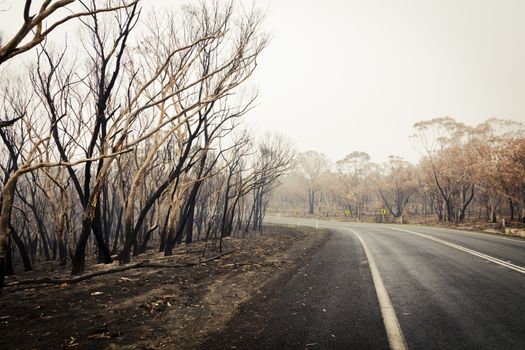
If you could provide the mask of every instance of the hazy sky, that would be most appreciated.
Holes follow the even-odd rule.
[[[408,138],[415,121],[448,115],[467,123],[475,124],[491,117],[507,118],[525,122],[525,1],[521,0],[404,0],[393,1],[329,0],[270,0],[267,25],[273,36],[271,44],[263,55],[257,75],[261,90],[260,108],[254,112],[261,127],[282,130],[296,141],[299,148],[322,151],[335,160],[356,149],[368,152],[374,161],[383,161],[393,153],[415,162],[419,157]]]
[[[390,153],[402,156],[411,161],[417,161],[419,155],[408,138],[416,121],[448,115],[469,124],[476,124],[491,117],[507,118],[525,122],[525,0],[519,0],[297,0],[255,0],[256,6],[267,9],[266,26],[272,37],[270,45],[262,55],[254,80],[260,91],[259,107],[249,115],[249,122],[258,130],[278,130],[292,138],[299,150],[317,150],[336,160],[355,150],[367,151],[375,162],[385,161]],[[0,29],[5,32],[12,16],[13,10],[0,13]],[[178,5],[184,1],[161,1],[145,0],[144,4],[162,6]],[[3,4],[12,4],[21,0],[7,0]],[[237,0],[245,5],[252,1]]]

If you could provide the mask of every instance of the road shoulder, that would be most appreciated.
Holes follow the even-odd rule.
[[[262,290],[255,298],[249,300],[240,307],[238,312],[224,329],[210,336],[199,348],[203,349],[247,348],[252,349],[304,349],[357,348],[380,349],[388,348],[388,343],[377,298],[365,253],[356,237],[344,231],[331,230],[330,238],[309,256],[304,259],[295,269],[291,269]]]

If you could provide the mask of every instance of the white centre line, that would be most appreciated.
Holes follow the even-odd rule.
[[[417,232],[413,231],[395,228],[391,228],[391,229],[416,235],[448,246],[470,254],[484,259],[497,264],[521,273],[525,274],[525,268],[497,258],[488,255],[465,247],[431,236]]]
[[[359,234],[355,231],[351,229],[346,229],[355,235],[359,240],[365,252],[368,261],[381,310],[384,324],[390,348],[394,350],[404,350],[408,349],[405,339],[394,309],[377,267],[376,263],[367,246]]]

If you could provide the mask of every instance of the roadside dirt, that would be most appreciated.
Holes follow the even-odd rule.
[[[265,228],[264,234],[251,234],[244,238],[229,238],[224,243],[223,251],[235,250],[219,259],[189,267],[135,269],[98,277],[75,284],[30,288],[21,286],[6,288],[0,298],[0,349],[194,349],[210,334],[219,331],[237,312],[241,304],[261,293],[263,289],[288,271],[297,267],[308,254],[325,243],[329,235],[327,231],[304,228],[272,227]],[[178,247],[169,263],[175,264],[196,262],[202,259],[202,243]],[[151,260],[160,259],[160,255],[154,254],[144,257]],[[112,268],[107,266],[97,266],[95,270]],[[50,273],[48,277],[56,277],[56,273]]]
[[[442,222],[420,223],[413,223],[415,224],[419,224],[459,230],[477,232],[481,232],[489,234],[502,235],[514,237],[518,237],[525,238],[525,225],[521,223],[511,223],[504,230],[501,223],[472,222],[467,222],[458,224]]]

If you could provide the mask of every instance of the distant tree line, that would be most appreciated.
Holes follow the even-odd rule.
[[[474,127],[463,124],[449,117],[444,117],[419,122],[414,125],[414,133],[411,137],[423,155],[421,161],[416,165],[392,155],[387,163],[379,164],[373,163],[367,153],[355,151],[333,164],[324,154],[312,151],[297,154],[296,169],[284,180],[284,184],[273,196],[271,207],[276,210],[285,211],[291,214],[328,215],[346,216],[359,220],[382,220],[380,212],[387,213],[387,218],[436,219],[440,221],[459,223],[469,219],[494,223],[502,219],[525,222],[525,128],[523,124],[510,120],[490,119]]]

